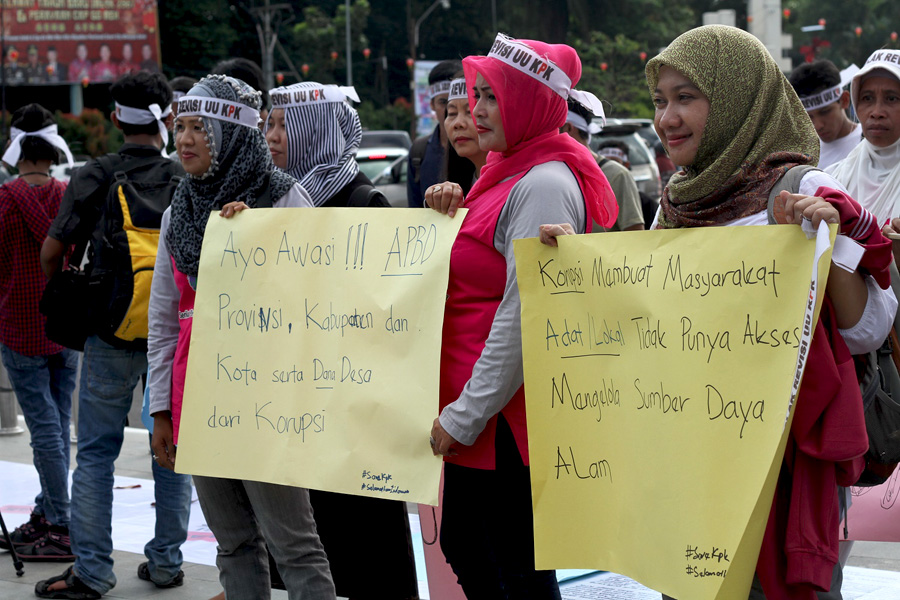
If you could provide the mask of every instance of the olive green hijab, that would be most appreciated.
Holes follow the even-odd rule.
[[[765,210],[769,192],[788,169],[796,164],[817,164],[819,152],[819,140],[809,117],[793,89],[761,42],[749,33],[733,27],[711,24],[685,32],[645,67],[651,95],[657,86],[660,67],[670,66],[688,78],[710,101],[710,110],[694,163],[671,177],[661,200],[660,226],[669,228],[713,225],[726,222]]]

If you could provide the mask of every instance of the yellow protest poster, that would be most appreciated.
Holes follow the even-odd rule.
[[[811,239],[797,226],[727,227],[561,237],[558,249],[543,245],[535,239],[516,241],[515,252],[522,307],[524,368],[535,530],[537,568],[595,568],[623,574],[675,598],[701,600],[747,598],[781,462],[792,403],[798,390],[829,267],[834,231],[823,225]]]
[[[245,211],[232,219],[211,216],[202,246],[177,461],[178,472],[260,481],[436,505],[442,459],[432,455],[428,437],[437,414],[441,335],[451,247],[466,212],[452,219],[426,209],[281,208]]]

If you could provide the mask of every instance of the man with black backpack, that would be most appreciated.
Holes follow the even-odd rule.
[[[184,173],[181,165],[162,155],[171,125],[172,92],[162,74],[140,72],[123,76],[109,88],[116,107],[111,121],[123,132],[125,142],[119,151],[90,161],[73,175],[41,252],[41,263],[48,277],[60,269],[68,246],[75,245],[74,261],[79,263],[84,247],[88,247],[89,314],[72,314],[72,321],[89,320],[90,331],[84,347],[79,396],[77,466],[73,476],[70,532],[76,563],[62,575],[37,583],[34,593],[43,598],[99,598],[117,584],[113,571],[111,526],[115,460],[119,454],[135,387],[147,372],[147,307],[162,214]],[[149,561],[140,565],[137,576],[164,588],[183,584],[180,545],[185,541],[191,491],[189,476],[154,469],[157,505],[157,535],[144,549]]]

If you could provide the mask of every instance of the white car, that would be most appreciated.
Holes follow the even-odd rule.
[[[372,148],[361,148],[357,151],[356,160],[359,165],[360,169],[370,180],[374,180],[383,172],[386,167],[390,167],[397,159],[408,155],[408,150],[398,147],[374,147]]]
[[[86,161],[74,161],[72,167],[69,167],[68,163],[63,163],[56,165],[51,165],[50,172],[51,176],[60,181],[68,182],[75,171],[86,163]]]

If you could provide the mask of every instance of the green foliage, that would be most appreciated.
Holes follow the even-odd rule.
[[[587,41],[576,38],[570,40],[571,44],[578,52],[582,60],[583,69],[581,79],[577,88],[595,93],[603,102],[607,116],[626,118],[652,118],[653,110],[644,75],[644,61],[639,57],[642,47],[639,43],[620,34],[612,38],[603,33],[595,31],[590,33]],[[601,67],[605,63],[607,67],[605,71]]]
[[[117,151],[123,142],[122,132],[106,119],[101,111],[94,109],[84,109],[79,116],[57,112],[56,119],[60,135],[65,139],[74,155],[87,155],[93,157]]]
[[[363,102],[357,107],[361,123],[366,130],[411,130],[412,116],[412,107],[408,100],[401,96],[396,99],[393,104],[383,107],[376,107],[374,103],[368,100]]]
[[[815,57],[832,60],[840,69],[852,63],[862,66],[872,52],[881,48],[900,48],[897,41],[892,41],[890,37],[891,31],[900,31],[900,11],[895,0],[869,0],[854,2],[837,2],[833,0],[786,0],[783,7],[791,10],[790,18],[785,20],[784,31],[793,35],[793,49],[791,56],[796,66],[805,60],[798,48],[811,43],[813,36],[830,42],[831,46],[820,50]],[[820,19],[825,19],[825,31],[806,33],[799,30],[803,26],[817,24]],[[857,35],[855,31],[856,27],[861,27],[861,34]]]
[[[342,3],[336,7],[332,15],[327,14],[323,9],[317,6],[310,6],[302,9],[302,20],[281,36],[283,44],[298,70],[305,64],[310,68],[305,79],[326,83],[346,82],[346,6]],[[366,63],[361,51],[369,45],[368,38],[363,34],[371,9],[368,0],[355,0],[351,6],[351,55],[354,62],[354,74]],[[294,83],[293,79],[286,76],[285,84]],[[333,59],[332,52],[337,52],[337,57]],[[276,65],[281,64],[276,59]]]
[[[185,75],[199,78],[208,73],[219,60],[232,56],[244,56],[259,61],[259,43],[255,43],[255,51],[248,55],[244,53],[248,48],[234,48],[233,44],[238,40],[240,30],[247,28],[256,38],[250,17],[242,12],[239,18],[235,16],[236,9],[232,9],[228,3],[220,0],[158,0],[158,11],[160,22],[162,60],[165,73],[170,77]]]

